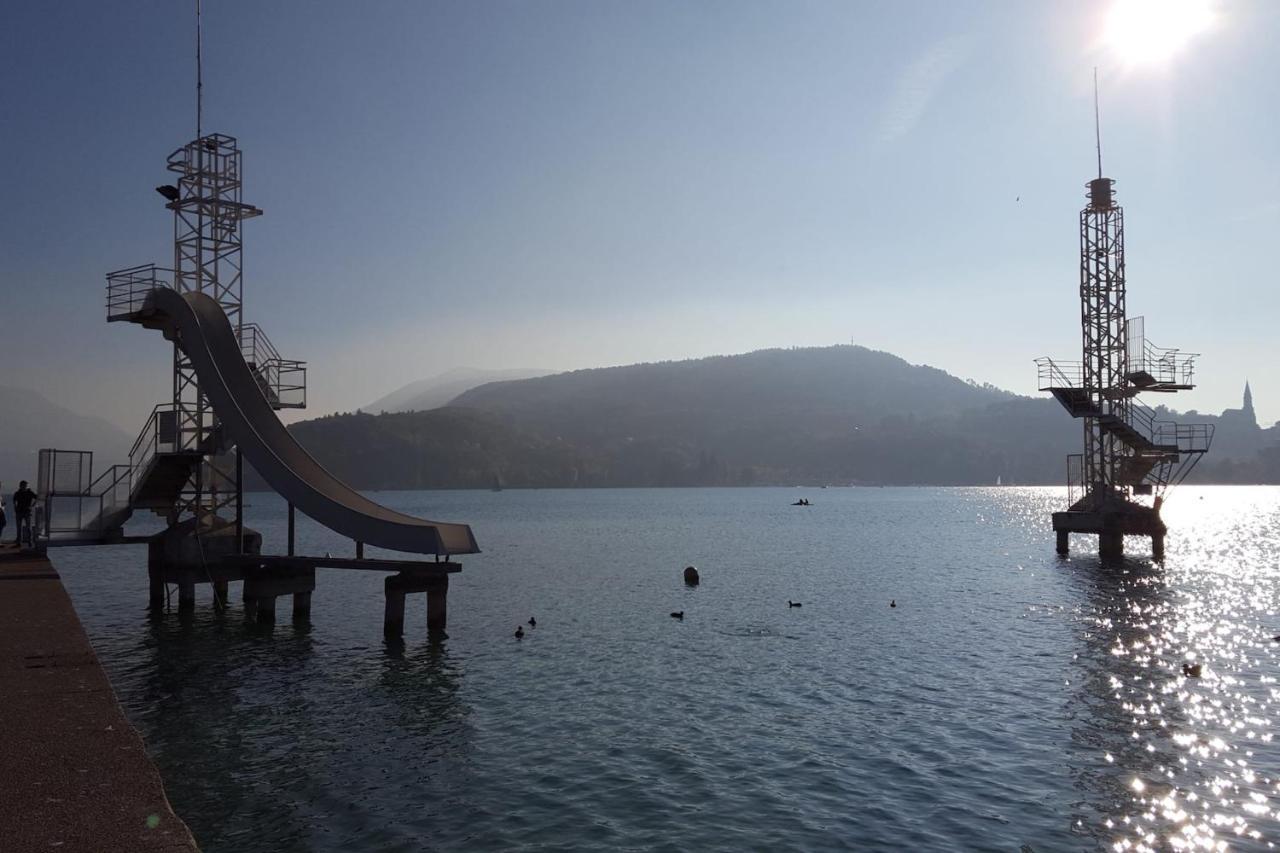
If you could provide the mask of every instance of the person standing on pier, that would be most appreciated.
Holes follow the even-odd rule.
[[[17,530],[15,544],[21,546],[24,537],[29,544],[34,544],[33,532],[31,522],[31,512],[36,500],[36,495],[28,486],[28,482],[24,480],[19,483],[19,489],[13,494],[13,503],[16,519],[16,526]]]

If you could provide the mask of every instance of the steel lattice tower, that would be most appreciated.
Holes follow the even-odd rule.
[[[241,153],[234,137],[214,133],[197,138],[168,156],[168,170],[178,174],[178,197],[166,206],[174,211],[174,288],[181,292],[202,292],[218,301],[239,335],[243,328],[242,221],[260,215],[262,210],[242,202]],[[195,371],[176,343],[174,349],[173,400],[176,433],[180,447],[202,451],[208,461],[196,467],[169,519],[172,524],[188,513],[203,521],[236,499],[239,464],[238,455],[231,458],[223,444],[216,417],[200,390]]]
[[[1082,386],[1098,415],[1084,417],[1083,483],[1090,492],[1126,492],[1121,474],[1123,462],[1132,450],[1117,434],[1103,428],[1104,419],[1116,418],[1127,423],[1130,419],[1130,397],[1126,392],[1127,358],[1126,301],[1123,209],[1114,203],[1113,180],[1100,176],[1089,183],[1089,204],[1080,212],[1080,292],[1082,316]]]

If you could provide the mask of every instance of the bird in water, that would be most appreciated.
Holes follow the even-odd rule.
[[[1194,664],[1188,663],[1183,663],[1182,668],[1183,675],[1189,678],[1199,678],[1202,673],[1202,666],[1199,662]]]
[[[532,627],[536,628],[537,623],[535,618],[531,616],[528,621],[528,625]]]
[[[671,617],[676,619],[683,620],[684,615],[684,611],[678,611],[672,612],[670,614]]]
[[[522,639],[524,636],[523,626],[518,626],[513,636],[517,639]]]
[[[892,608],[896,608],[896,600],[891,600],[890,605],[888,605]]]
[[[788,599],[788,607],[790,608],[801,607],[803,603],[799,602],[794,602]]]

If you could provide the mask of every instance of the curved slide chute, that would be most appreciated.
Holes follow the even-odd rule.
[[[180,293],[168,288],[157,288],[148,295],[144,313],[149,315],[147,325],[158,327],[176,341],[193,365],[202,389],[230,438],[272,488],[308,516],[346,537],[382,548],[413,553],[450,555],[480,552],[469,525],[429,521],[394,511],[366,498],[330,473],[299,444],[278,418],[242,355],[237,336],[221,306],[205,293]]]

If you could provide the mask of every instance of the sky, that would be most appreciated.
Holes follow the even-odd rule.
[[[1280,78],[1280,2],[1214,2],[1211,24],[1162,59],[1106,38],[1113,0],[1102,2],[662,2],[397,2],[204,0],[204,129],[236,135],[244,152],[245,199],[266,212],[245,226],[245,318],[259,323],[284,355],[309,361],[309,416],[356,409],[406,383],[460,366],[562,370],[790,347],[856,343],[1021,393],[1036,394],[1036,356],[1079,359],[1078,214],[1095,170],[1092,68],[1099,67],[1103,164],[1126,211],[1128,305],[1155,344],[1201,353],[1196,391],[1150,402],[1210,412],[1237,405],[1248,378],[1263,426],[1280,419],[1280,297],[1276,285],[1280,190],[1280,116],[1273,91]],[[164,158],[195,135],[194,2],[12,0],[0,12],[0,335],[7,357],[2,383],[36,388],[54,401],[135,430],[170,393],[170,349],[156,332],[104,321],[105,272],[140,263],[172,264],[172,217],[152,188],[170,181]],[[1160,15],[1139,20],[1139,40],[1169,23]]]

